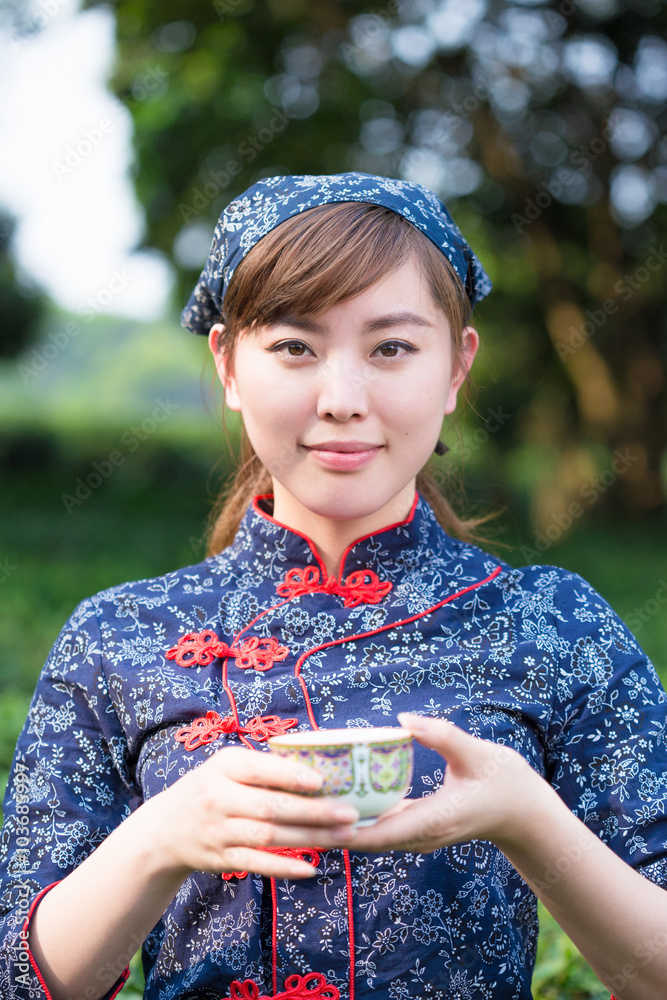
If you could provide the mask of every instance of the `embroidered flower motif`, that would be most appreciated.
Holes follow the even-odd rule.
[[[189,667],[194,665],[205,666],[210,664],[216,657],[229,655],[233,652],[226,643],[220,641],[216,633],[211,630],[205,630],[199,633],[189,633],[179,638],[176,646],[170,648],[166,654],[166,659],[175,659],[178,666]]]
[[[344,606],[353,607],[362,603],[369,604],[378,604],[392,589],[393,585],[390,581],[380,582],[377,574],[369,570],[360,570],[352,573],[347,577],[342,587],[343,593],[339,595],[344,597]]]
[[[320,573],[318,568],[314,566],[309,566],[302,569],[294,568],[288,570],[282,583],[278,585],[276,589],[278,594],[289,599],[324,590],[325,588],[320,586]]]
[[[289,655],[289,648],[279,644],[275,638],[248,637],[240,646],[230,646],[219,638],[215,632],[209,629],[198,633],[189,633],[179,638],[178,643],[166,652],[166,659],[175,659],[177,664],[184,667],[199,666],[207,666],[217,657],[235,656],[235,666],[241,669],[251,668],[261,671],[269,670],[275,662],[283,660]]]
[[[290,857],[305,861],[315,867],[319,864],[320,858],[319,852],[313,848],[305,848],[259,847],[258,849],[268,853]],[[244,878],[248,875],[248,871],[238,871],[222,873],[222,879],[228,881],[234,878]]]
[[[281,735],[298,724],[298,718],[281,719],[275,715],[267,716],[256,716],[248,721],[248,723],[240,730],[256,742],[263,742],[272,736]]]
[[[339,1000],[340,992],[337,987],[327,983],[323,975],[311,972],[303,976],[296,974],[287,977],[285,981],[285,990],[271,997],[259,994],[259,988],[252,980],[236,981],[231,982],[229,997],[225,1000]]]
[[[289,651],[288,647],[279,644],[275,638],[261,638],[257,636],[252,636],[244,641],[240,648],[234,648],[235,658],[235,665],[240,669],[247,669],[251,668],[261,671],[269,670],[275,662],[283,660],[287,657]]]
[[[176,740],[183,743],[186,750],[191,751],[216,740],[222,735],[238,731],[238,725],[232,716],[224,718],[214,711],[208,711],[206,716],[195,719],[190,725],[181,728],[175,735]]]
[[[263,716],[256,716],[249,720],[247,724],[241,725],[231,715],[223,718],[215,711],[210,711],[204,716],[196,719],[188,725],[180,728],[175,736],[176,741],[183,743],[186,750],[191,751],[214,741],[224,734],[240,733],[248,735],[254,742],[263,742],[271,736],[282,735],[299,723],[297,718],[281,719],[277,715]]]
[[[374,572],[367,569],[354,571],[341,583],[333,576],[328,576],[325,580],[321,580],[320,569],[314,566],[309,566],[302,569],[297,567],[287,571],[284,581],[277,586],[277,594],[288,599],[314,593],[323,593],[334,594],[343,598],[344,607],[355,607],[360,604],[378,604],[391,590],[393,585],[390,581],[381,582]]]

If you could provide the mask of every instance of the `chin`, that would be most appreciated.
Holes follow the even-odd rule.
[[[380,508],[373,503],[335,502],[325,502],[319,503],[309,502],[306,506],[311,513],[319,517],[334,521],[350,521],[362,519],[373,515]]]
[[[332,520],[356,520],[372,516],[388,502],[388,497],[381,494],[371,486],[360,487],[359,483],[355,486],[342,482],[331,488],[323,488],[308,491],[300,501],[304,507],[314,515]]]

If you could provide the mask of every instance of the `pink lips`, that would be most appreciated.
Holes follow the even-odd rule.
[[[367,442],[353,441],[328,441],[305,447],[319,463],[327,468],[345,471],[352,471],[365,465],[374,459],[383,446]]]

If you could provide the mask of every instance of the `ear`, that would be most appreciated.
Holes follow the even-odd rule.
[[[225,391],[225,403],[231,410],[240,411],[241,407],[237,384],[233,369],[233,365],[229,366],[227,357],[220,349],[219,344],[220,336],[224,329],[223,324],[217,323],[211,327],[208,338],[209,347],[213,355],[218,376]]]
[[[460,364],[453,373],[446,405],[444,412],[449,415],[455,410],[458,392],[466,378],[471,367],[479,346],[479,336],[475,328],[468,326],[462,332],[462,343]]]

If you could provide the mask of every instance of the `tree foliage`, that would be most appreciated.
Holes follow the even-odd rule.
[[[186,299],[203,260],[215,220],[229,200],[259,177],[276,172],[315,173],[352,169],[406,177],[432,186],[447,202],[496,282],[496,290],[478,312],[487,347],[481,362],[480,415],[502,405],[508,416],[493,435],[520,478],[527,468],[534,523],[546,530],[554,513],[577,503],[586,509],[585,492],[601,472],[617,480],[606,493],[629,511],[649,510],[665,500],[659,471],[666,440],[664,361],[667,343],[664,289],[667,261],[663,245],[667,192],[667,140],[662,138],[667,94],[667,19],[664,0],[562,0],[557,4],[502,0],[393,0],[374,10],[355,0],[116,0],[119,58],[113,86],[132,111],[136,127],[137,189],[148,218],[147,242],[170,253],[179,271],[179,306]],[[615,474],[620,455],[631,456],[621,474]],[[535,477],[541,463],[555,471]]]
[[[0,215],[0,358],[13,357],[24,347],[43,312],[44,298],[37,290],[24,284],[19,280],[9,249],[14,223],[9,217]]]

